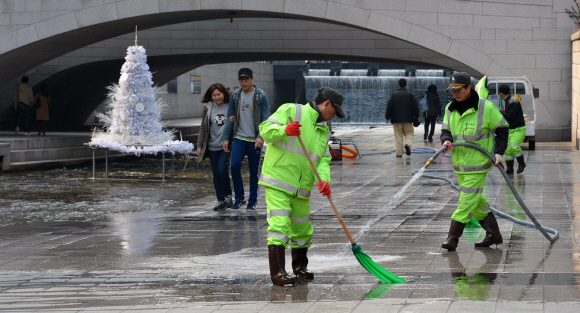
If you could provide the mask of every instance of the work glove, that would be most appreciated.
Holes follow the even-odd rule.
[[[454,146],[454,144],[449,141],[445,141],[443,145],[447,147],[447,150],[442,152],[444,153],[442,154],[445,154],[447,152],[451,152],[453,150]]]
[[[319,181],[318,183],[317,181],[318,188],[323,196],[327,196],[330,197],[331,195],[331,191],[329,186],[327,182],[326,181],[322,181],[322,186]]]
[[[285,131],[288,136],[297,136],[301,134],[300,129],[299,129],[302,125],[297,121],[293,121],[295,122],[290,123],[286,126]]]
[[[502,155],[498,154],[495,154],[495,160],[496,158],[495,166],[502,165],[500,166],[504,167],[503,163],[503,159]]]

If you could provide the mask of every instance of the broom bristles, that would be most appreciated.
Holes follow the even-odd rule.
[[[353,252],[357,260],[367,271],[375,276],[381,283],[386,284],[399,283],[406,282],[406,280],[388,271],[380,266],[372,260],[369,256],[364,253],[360,247],[355,243],[353,243]]]
[[[468,222],[465,227],[468,228],[482,228],[480,224],[472,218],[468,221]]]

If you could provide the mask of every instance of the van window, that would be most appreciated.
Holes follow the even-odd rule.
[[[522,83],[516,83],[516,94],[523,95],[527,94],[526,93],[525,89],[525,85]]]
[[[497,84],[495,83],[490,83],[492,84],[488,84],[487,87],[489,91],[489,94],[492,95],[496,95],[497,91]]]

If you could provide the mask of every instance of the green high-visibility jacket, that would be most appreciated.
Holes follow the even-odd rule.
[[[501,113],[493,103],[481,97],[479,99],[478,111],[471,107],[461,115],[457,110],[449,111],[449,106],[451,102],[447,105],[443,121],[442,130],[446,130],[450,131],[454,143],[463,142],[471,143],[479,146],[493,154],[494,139],[493,134],[498,127],[510,127]],[[483,153],[477,150],[466,147],[455,147],[451,152],[452,160],[455,172],[460,173],[482,173],[490,171],[494,165],[490,159]]]
[[[316,179],[315,175],[296,136],[288,136],[285,131],[286,127],[290,122],[288,118],[290,116],[301,124],[301,137],[323,181],[330,182],[330,172],[329,163],[331,159],[328,144],[330,137],[329,127],[324,123],[316,124],[319,113],[308,104],[304,105],[288,103],[281,106],[265,121],[260,124],[259,129],[261,135],[267,146],[261,173],[259,184],[279,190],[303,198],[309,198]]]

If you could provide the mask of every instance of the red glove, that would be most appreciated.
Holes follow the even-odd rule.
[[[321,187],[320,182],[317,182],[318,188],[323,196],[327,196],[330,197],[331,195],[331,191],[329,186],[327,182],[323,181]]]
[[[302,126],[298,121],[294,121],[294,122],[288,124],[286,127],[285,131],[288,136],[297,136],[301,134],[300,129],[298,129]]]
[[[447,152],[451,152],[453,150],[454,146],[454,144],[448,141],[445,141],[443,145],[447,147],[447,150],[442,152],[444,155]]]

